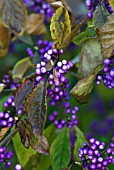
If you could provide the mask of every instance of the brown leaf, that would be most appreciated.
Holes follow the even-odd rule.
[[[0,141],[1,141],[10,128],[11,127],[6,127],[8,128],[2,128],[0,131]]]
[[[34,135],[30,124],[28,120],[26,119],[24,120],[19,122],[17,126],[18,126],[20,138],[21,138],[21,141],[26,148],[29,148],[30,146],[39,153],[46,154],[44,155],[49,155],[49,145],[47,139],[46,140],[45,136],[37,134]]]
[[[97,39],[98,38],[91,38],[89,39],[83,43],[83,47],[81,52],[80,61],[78,72],[78,75],[79,79],[85,78],[86,77],[94,73],[94,71],[99,65],[103,63],[103,61],[101,53],[100,44]]]
[[[34,135],[37,134],[42,134],[43,132],[44,127],[46,119],[46,86],[45,86],[43,81],[39,83],[41,84],[36,85],[38,86],[33,90],[33,92],[28,95],[25,102],[25,110],[28,115],[28,118],[30,122],[31,126],[33,130]]]
[[[114,48],[114,13],[111,14],[111,15],[107,17],[107,21],[106,22],[102,27],[98,29],[97,27],[96,32],[98,36],[98,39],[100,43],[101,47],[101,51],[103,58],[104,59],[109,58],[111,55]]]
[[[3,24],[1,20],[0,21],[0,58],[5,56],[7,53],[9,46],[9,42],[10,36],[9,35],[9,31]]]
[[[17,111],[24,102],[27,95],[33,91],[33,85],[34,83],[32,79],[26,79],[19,87],[16,91],[15,94],[15,99],[14,100]]]
[[[0,0],[0,15],[2,19],[3,24],[8,28],[21,35],[21,33],[22,35],[25,27],[25,25],[27,18],[27,12],[25,7],[22,1],[23,0]]]
[[[71,93],[74,97],[80,104],[85,103],[87,103],[88,100],[93,87],[93,86],[95,75],[93,74],[91,75],[86,78],[82,79],[79,81],[78,82],[74,88],[72,89],[70,93]]]
[[[44,22],[45,16],[43,15],[33,13],[29,15],[26,25],[26,30],[28,34],[36,35],[37,34],[42,34],[46,33],[46,28]]]

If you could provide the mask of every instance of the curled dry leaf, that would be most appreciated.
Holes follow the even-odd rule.
[[[28,116],[28,119],[31,125],[34,135],[37,134],[42,134],[43,132],[44,127],[46,119],[46,86],[44,85],[44,81],[40,82],[41,83],[37,85],[37,86],[33,91],[33,92],[28,95],[25,101],[25,110]]]
[[[111,15],[107,17],[107,21],[106,22],[101,28],[97,28],[96,31],[98,38],[99,41],[101,46],[101,51],[103,58],[104,59],[109,58],[111,55],[114,48],[114,13],[111,14]]]
[[[8,28],[6,28],[3,24],[1,20],[0,21],[0,58],[5,56],[7,54],[9,46],[9,41],[10,37]]]
[[[26,119],[21,121],[20,121],[17,126],[18,126],[19,133],[21,140],[21,141],[26,148],[29,148],[30,146],[39,153],[47,155],[49,155],[49,145],[47,140],[45,136],[44,135],[36,134],[34,135],[30,124],[28,120]]]
[[[33,13],[29,15],[26,25],[26,30],[28,34],[36,35],[37,34],[42,34],[46,33],[46,28],[44,22],[45,16],[43,15]]]
[[[0,0],[0,16],[4,25],[8,28],[12,30],[14,32],[19,33],[17,34],[22,35],[25,28],[25,24],[27,19],[27,12],[25,7],[22,1],[23,0]]]
[[[33,90],[34,82],[32,79],[26,79],[18,88],[15,93],[15,99],[14,100],[16,109],[17,111],[24,102],[27,95],[29,95],[29,92],[30,94]]]
[[[87,40],[83,43],[83,47],[81,52],[80,61],[78,72],[78,75],[79,79],[85,78],[86,77],[94,73],[95,68],[97,68],[101,63],[102,65],[103,61],[101,53],[100,44],[97,39],[98,38],[91,38]]]
[[[86,103],[87,103],[88,100],[91,92],[93,88],[93,86],[95,75],[93,74],[89,76],[86,78],[82,78],[84,79],[79,80],[75,87],[72,89],[70,93],[72,94],[77,101],[78,102],[81,104]]]

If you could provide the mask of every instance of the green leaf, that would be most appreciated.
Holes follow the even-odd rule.
[[[68,165],[70,161],[70,148],[69,133],[69,129],[66,127],[64,127],[60,132],[56,139],[54,141],[51,146],[50,152],[51,162],[53,170],[62,170],[63,168],[67,168]]]
[[[61,45],[65,43],[68,39],[70,35],[71,31],[70,18],[68,12],[65,8],[61,7],[59,7],[56,11],[56,12],[53,16],[51,20],[50,30],[51,32],[52,39],[55,40],[55,43],[58,49],[61,49]]]
[[[97,67],[103,63],[103,58],[101,54],[100,44],[97,38],[91,38],[89,39],[83,43],[83,47],[80,55],[80,63],[78,71],[79,79],[86,78],[88,76],[89,76],[94,73],[94,71]]]
[[[56,137],[56,129],[54,124],[53,123],[45,129],[44,132],[45,137],[47,138],[50,145],[51,145],[54,140]]]
[[[95,10],[93,18],[94,24],[97,28],[101,28],[105,23],[107,20],[108,13],[105,7],[104,6],[100,6]]]
[[[96,36],[96,33],[93,26],[89,26],[89,28],[88,26],[84,32],[82,32],[75,37],[74,37],[73,41],[76,45],[80,45],[81,44],[86,40],[88,39]]]
[[[0,83],[0,94],[3,90],[5,85],[2,83]]]
[[[81,146],[82,148],[83,143],[88,143],[82,131],[76,126],[75,125],[76,135],[77,139],[75,143],[74,155],[76,159],[76,161],[80,161],[80,158],[78,156],[78,151]]]
[[[20,164],[22,164],[23,167],[26,165],[32,155],[37,154],[35,153],[37,152],[32,149],[31,148],[27,149],[22,145],[20,138],[18,134],[17,133],[13,139],[13,142],[16,153]]]
[[[114,9],[114,0],[108,0],[108,1],[113,9]]]
[[[23,32],[24,31],[27,18],[27,11],[22,1],[23,0],[0,0],[0,16],[2,19],[2,21],[4,25],[15,33],[16,32],[21,35]]]
[[[81,104],[86,103],[87,103],[90,95],[93,88],[94,80],[95,76],[93,73],[92,75],[87,77],[88,78],[84,78],[78,81],[78,82],[75,86],[71,91],[70,93],[72,94],[77,101],[77,102]]]
[[[39,154],[35,154],[37,155],[33,155],[30,159],[31,165],[31,169],[34,170],[50,170],[48,169],[52,166],[51,165],[50,157],[43,155]],[[25,170],[27,170],[26,168]]]
[[[25,58],[17,62],[13,69],[12,74],[12,78],[16,81],[20,81],[18,80],[22,79],[23,76],[26,71],[31,64],[30,58],[28,57],[26,58]]]

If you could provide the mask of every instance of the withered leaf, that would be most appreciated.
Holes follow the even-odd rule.
[[[53,16],[51,20],[50,30],[51,32],[52,39],[56,41],[55,42],[56,48],[61,49],[61,45],[65,43],[68,39],[70,35],[71,31],[70,18],[68,12],[65,8],[61,7],[57,9],[55,14]]]
[[[79,80],[75,87],[72,89],[70,93],[72,94],[77,101],[78,102],[81,104],[86,103],[87,103],[88,100],[93,87],[94,80],[95,76],[94,74],[91,75],[86,78],[82,78],[84,79]]]
[[[26,25],[26,30],[28,34],[36,35],[37,34],[42,34],[46,33],[46,28],[44,22],[45,17],[46,16],[42,15],[39,14],[33,13],[29,15]]]
[[[43,132],[44,127],[46,119],[46,86],[44,85],[44,81],[41,81],[33,91],[33,92],[28,95],[25,101],[25,110],[28,116],[28,118],[30,122],[31,126],[33,130],[34,135],[37,134],[42,134]]]
[[[47,140],[44,135],[36,134],[34,135],[30,124],[28,120],[26,119],[21,121],[20,121],[17,126],[18,126],[20,138],[21,138],[21,141],[26,148],[29,148],[30,146],[39,153],[46,154],[44,155],[49,155],[49,145]]]
[[[0,142],[6,134],[10,128],[11,127],[6,127],[8,128],[2,128],[0,131]]]
[[[18,110],[20,107],[24,102],[27,95],[33,91],[34,81],[31,79],[27,79],[22,83],[21,84],[19,87],[16,91],[14,100],[16,109]]]
[[[8,28],[6,28],[3,24],[1,20],[0,21],[0,58],[5,56],[7,54],[9,46],[9,41],[10,37]]]
[[[21,35],[21,33],[22,35],[25,27],[25,25],[27,18],[27,12],[25,7],[22,1],[23,0],[0,0],[0,16],[4,25],[8,28]]]
[[[111,15],[107,17],[107,21],[106,22],[101,28],[97,28],[96,31],[98,38],[99,41],[101,46],[101,51],[103,58],[104,59],[109,58],[111,55],[114,48],[114,13],[111,14]]]
[[[95,68],[96,68],[103,63],[103,61],[101,53],[100,44],[97,39],[98,38],[91,38],[89,39],[83,43],[83,47],[81,53],[80,59],[80,63],[78,71],[79,79],[85,78],[86,77],[94,73]]]
[[[93,18],[94,24],[97,28],[101,28],[105,23],[107,20],[108,13],[105,7],[104,6],[100,6],[95,10]]]

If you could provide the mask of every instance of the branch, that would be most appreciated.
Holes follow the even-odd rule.
[[[5,146],[7,146],[12,139],[16,134],[18,132],[18,128],[16,128],[12,131],[11,132],[11,133],[3,139],[1,143],[0,142],[0,147]]]

